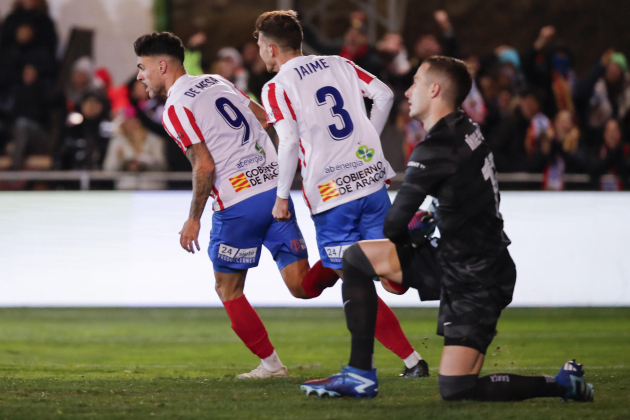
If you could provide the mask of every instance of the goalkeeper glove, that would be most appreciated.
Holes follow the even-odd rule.
[[[409,223],[408,226],[409,233],[412,239],[411,243],[413,247],[418,247],[424,245],[430,238],[434,232],[437,224],[437,222],[432,212],[423,210],[419,210],[414,216]]]

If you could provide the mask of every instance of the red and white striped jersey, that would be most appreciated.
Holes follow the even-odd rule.
[[[216,177],[213,188],[213,209],[217,212],[254,195],[267,191],[277,186],[278,169],[277,154],[272,142],[254,114],[249,108],[250,98],[230,82],[218,75],[208,75],[192,76],[186,74],[180,77],[169,90],[162,118],[162,124],[171,137],[175,140],[185,154],[187,147],[204,141],[215,162]]]
[[[287,118],[296,120],[300,147],[299,156],[305,199],[313,215],[378,191],[395,173],[383,155],[380,136],[393,100],[393,94],[386,85],[350,61],[338,56],[298,56],[282,65],[277,75],[264,86],[261,97],[270,125]],[[373,98],[375,106],[372,113],[372,121],[368,118],[363,97]]]

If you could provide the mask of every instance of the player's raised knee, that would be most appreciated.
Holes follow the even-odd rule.
[[[292,295],[297,298],[302,299],[310,299],[310,298],[304,291],[301,284],[287,284],[289,290]]]
[[[364,252],[359,243],[355,243],[345,250],[342,258],[344,274],[348,270],[357,270],[370,277],[376,276],[373,266]]]

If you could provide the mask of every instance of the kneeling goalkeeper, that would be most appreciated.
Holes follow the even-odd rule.
[[[556,376],[524,376],[506,373],[479,376],[487,349],[494,337],[499,316],[512,299],[516,278],[515,265],[507,249],[510,241],[503,230],[503,220],[499,211],[500,197],[493,156],[479,129],[460,108],[472,85],[472,79],[464,63],[452,58],[435,56],[426,60],[419,69],[406,95],[410,103],[410,116],[422,121],[427,132],[426,140],[416,146],[410,158],[403,184],[387,216],[384,227],[385,240],[361,241],[346,250],[343,257],[343,299],[347,324],[352,336],[350,362],[342,372],[329,378],[305,382],[301,387],[309,394],[336,396],[375,397],[378,391],[378,382],[373,364],[375,322],[378,305],[373,278],[379,276],[406,287],[418,289],[421,300],[440,300],[438,334],[444,336],[444,347],[439,372],[439,391],[443,399],[450,401],[468,399],[487,401],[506,401],[542,397],[559,397],[591,402],[594,394],[592,386],[584,381],[582,366],[572,361],[566,363]],[[441,238],[424,244],[416,244],[407,226],[428,194],[432,197]]]

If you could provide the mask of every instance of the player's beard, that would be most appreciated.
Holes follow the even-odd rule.
[[[150,98],[153,99],[157,97],[164,96],[166,96],[161,94],[161,93],[164,89],[164,87],[163,86],[158,88],[159,87],[154,86],[152,89],[151,87],[147,85],[147,94],[148,93]]]

